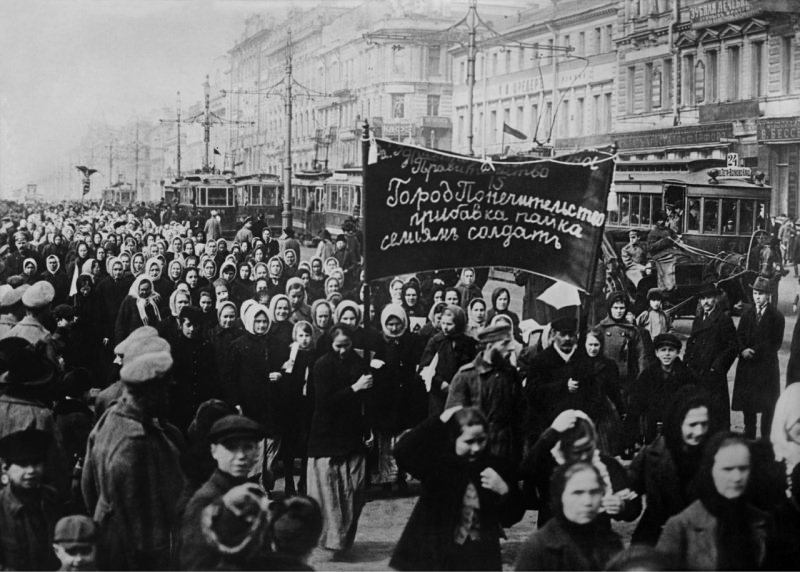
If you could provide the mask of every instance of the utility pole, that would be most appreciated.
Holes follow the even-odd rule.
[[[292,128],[292,55],[291,32],[290,30],[287,38],[286,69],[285,119],[286,128],[285,136],[284,180],[283,199],[282,224],[284,229],[292,227],[291,192],[292,154],[291,146]]]
[[[182,121],[181,116],[181,107],[180,90],[177,93],[177,119],[173,120],[159,119],[160,124],[169,123],[176,123],[177,129],[177,161],[176,165],[177,171],[177,178],[180,179],[182,174],[181,169],[181,125]]]
[[[468,108],[468,126],[467,124],[468,154],[474,157],[474,115],[473,111],[474,107],[474,93],[475,77],[476,55],[477,49],[476,44],[477,22],[477,0],[470,0],[469,12],[467,16],[467,23],[469,31],[469,37],[467,63]]]
[[[109,188],[113,183],[113,176],[112,172],[113,162],[113,140],[109,142],[108,150],[109,172],[108,170]]]
[[[205,84],[203,84],[204,88],[205,114],[203,123],[204,129],[204,142],[205,150],[203,170],[205,172],[210,172],[209,152],[210,140],[211,113],[210,110],[210,89],[209,76],[207,74]]]
[[[138,195],[139,191],[138,177],[139,167],[139,124],[137,119],[136,128],[135,151],[135,164],[134,191],[134,195],[140,202],[143,198]]]

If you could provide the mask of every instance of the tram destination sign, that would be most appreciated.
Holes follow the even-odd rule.
[[[591,289],[606,218],[606,202],[613,174],[614,156],[600,151],[585,151],[554,158],[495,162],[377,139],[365,175],[364,204],[366,276],[369,280],[400,274],[449,268],[499,266],[514,267],[566,282],[586,291]]]

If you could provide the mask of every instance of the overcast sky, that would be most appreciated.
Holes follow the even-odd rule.
[[[92,121],[121,125],[155,108],[174,105],[177,90],[181,90],[184,107],[202,98],[202,84],[206,74],[225,66],[222,57],[243,34],[245,17],[255,13],[280,17],[288,5],[308,6],[319,4],[316,0],[3,0],[0,23],[0,191],[5,197],[12,189],[39,178],[49,165],[64,158],[67,151],[75,147]]]

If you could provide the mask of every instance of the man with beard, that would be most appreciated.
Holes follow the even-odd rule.
[[[488,448],[491,453],[514,466],[519,462],[522,449],[523,425],[525,418],[525,402],[523,398],[521,383],[517,371],[508,361],[512,348],[512,335],[511,326],[507,324],[499,324],[481,329],[478,334],[478,343],[481,351],[473,361],[461,367],[453,379],[444,409],[458,406],[479,408],[487,417]]]
[[[730,427],[729,400],[727,380],[727,373],[737,356],[738,346],[736,331],[731,317],[720,308],[718,301],[718,290],[714,284],[706,283],[698,294],[700,311],[694,318],[684,357],[685,363],[700,381],[700,385],[710,394],[712,405],[712,418],[717,425],[710,428],[712,432]]]
[[[35,260],[37,268],[42,268],[42,262],[36,250],[30,247],[28,235],[25,231],[20,230],[15,233],[13,237],[16,248],[16,252],[11,253],[6,260],[5,276],[1,277],[3,282],[9,276],[18,275],[23,273],[23,263],[25,259],[31,258]]]

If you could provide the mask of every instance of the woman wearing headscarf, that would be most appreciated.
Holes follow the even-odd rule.
[[[520,467],[520,474],[536,486],[540,507],[537,523],[540,528],[552,517],[551,508],[552,491],[550,489],[550,480],[555,468],[560,465],[582,462],[589,463],[597,469],[602,478],[605,493],[602,500],[603,514],[600,518],[610,530],[611,519],[630,522],[636,520],[641,512],[642,507],[641,500],[630,488],[630,482],[625,469],[616,459],[602,453],[597,446],[597,434],[594,423],[584,411],[569,409],[560,413],[553,421],[549,428],[545,430],[531,449],[526,452]]]
[[[289,346],[292,342],[292,338],[293,324],[290,319],[291,315],[291,302],[288,296],[284,294],[278,294],[271,297],[269,306],[271,323],[269,336],[271,339],[271,347],[276,356],[276,362],[283,364],[287,356]]]
[[[264,261],[255,263],[253,270],[253,274],[252,279],[255,283],[255,281],[261,279],[267,279],[269,273],[268,266]]]
[[[282,257],[278,255],[271,257],[267,263],[268,273],[267,279],[268,285],[268,290],[270,297],[279,294],[285,293],[287,279],[284,273],[285,263]]]
[[[220,267],[220,279],[225,281],[230,287],[233,283],[237,276],[237,268],[238,264],[233,257],[229,256],[222,264]]]
[[[251,277],[252,269],[248,262],[243,262],[238,265],[237,269],[236,276],[231,285],[230,294],[230,299],[240,308],[243,301],[253,297],[254,291],[254,286]]]
[[[67,256],[68,260],[67,265],[67,275],[70,281],[70,285],[68,295],[71,296],[76,293],[76,281],[81,272],[83,265],[90,257],[90,251],[88,246],[85,242],[81,241],[75,244],[74,249],[69,250]]]
[[[468,319],[465,333],[477,340],[479,332],[486,326],[487,322],[486,315],[487,305],[483,298],[477,297],[471,299],[467,306],[467,315]]]
[[[180,334],[180,324],[178,318],[183,307],[191,305],[191,298],[189,292],[183,287],[175,289],[170,296],[169,301],[169,314],[157,325],[158,335],[172,344]]]
[[[160,258],[155,257],[147,260],[145,267],[145,275],[151,279],[155,292],[158,293],[160,300],[160,309],[163,315],[167,315],[169,308],[169,299],[175,287],[171,280],[163,276],[163,266]]]
[[[749,503],[748,490],[752,468],[752,458],[749,445],[743,436],[721,431],[710,439],[703,454],[696,485],[698,498],[684,510],[667,521],[656,547],[660,551],[674,556],[682,569],[690,570],[760,570],[765,561],[770,528],[766,513]]]
[[[483,295],[480,287],[475,283],[476,277],[476,273],[474,268],[469,267],[461,269],[460,277],[454,288],[459,292],[460,300],[462,308],[466,309],[471,300],[475,298],[482,298]]]
[[[161,319],[158,303],[158,295],[153,291],[151,279],[143,274],[135,279],[129,290],[128,295],[122,302],[117,318],[115,328],[115,339],[117,344],[123,341],[133,330],[146,325],[157,327]]]
[[[524,542],[515,564],[515,570],[548,570],[559,571],[582,570],[604,570],[613,556],[622,551],[623,545],[619,536],[608,527],[604,518],[603,506],[608,490],[607,479],[594,463],[580,461],[575,463],[564,463],[555,470],[548,485],[551,495],[549,508],[554,517]]]
[[[429,397],[429,416],[439,416],[444,409],[450,384],[454,376],[460,368],[474,359],[477,353],[477,341],[465,334],[466,324],[466,317],[463,310],[459,306],[449,305],[443,310],[440,320],[440,332],[436,333],[428,342],[420,360],[420,369],[431,368],[431,381],[428,389]]]
[[[401,295],[403,309],[408,317],[423,318],[427,317],[427,307],[422,299],[419,286],[415,279],[404,284]]]
[[[36,260],[32,258],[24,258],[22,266],[22,276],[24,280],[24,284],[30,285],[39,280],[38,271],[38,264]]]
[[[602,453],[613,456],[617,454],[620,440],[619,432],[620,416],[619,412],[622,407],[618,369],[616,363],[603,355],[602,350],[604,339],[603,332],[596,328],[590,328],[582,338],[578,351],[583,353],[587,371],[592,379],[591,385],[597,389],[597,393],[590,395],[584,406],[596,424],[598,435],[598,446]]]
[[[491,307],[487,313],[487,322],[491,322],[496,315],[505,315],[510,317],[513,327],[512,331],[514,337],[518,342],[522,341],[521,333],[519,327],[520,319],[518,315],[509,309],[511,301],[511,295],[509,289],[501,285],[493,290],[491,296]]]
[[[628,470],[632,490],[640,495],[646,495],[646,509],[635,530],[632,539],[633,543],[655,544],[667,519],[683,510],[694,500],[691,484],[699,469],[703,449],[708,437],[711,409],[710,398],[697,387],[687,386],[677,391],[667,407],[662,435],[638,452]]]
[[[282,254],[285,265],[283,273],[283,277],[287,280],[296,276],[298,269],[298,255],[293,249],[289,248],[289,249],[284,250]]]
[[[325,284],[326,276],[323,271],[323,260],[318,256],[313,256],[310,261],[310,274],[307,292],[309,300],[312,303],[317,300],[324,298],[325,294]]]
[[[100,264],[97,260],[93,258],[88,258],[84,263],[81,269],[81,274],[87,274],[93,276],[94,283],[98,283],[102,277],[100,270]]]
[[[427,343],[436,333],[440,332],[440,322],[442,313],[447,306],[444,302],[438,302],[433,304],[428,313],[427,321],[417,334],[418,337],[423,350]]]
[[[53,307],[66,302],[68,298],[69,288],[69,280],[66,273],[61,267],[61,262],[56,254],[49,254],[45,261],[45,268],[39,279],[49,281],[55,290],[55,295],[52,303]]]
[[[73,345],[73,367],[84,367],[92,373],[94,381],[102,379],[102,370],[100,361],[102,346],[102,304],[97,296],[93,278],[87,274],[81,274],[78,279],[76,284],[78,291],[76,295],[72,297],[71,303],[75,312],[75,317],[70,333],[70,338]]]
[[[227,241],[223,238],[219,238],[216,242],[217,246],[217,250],[214,256],[214,260],[218,268],[222,268],[221,267],[229,253],[228,250]]]
[[[776,403],[769,439],[773,449],[775,460],[782,465],[785,478],[785,490],[788,498],[792,487],[800,487],[800,483],[793,483],[790,477],[795,468],[800,462],[800,383],[788,384]]]
[[[209,256],[204,256],[200,262],[200,267],[201,277],[199,282],[202,289],[215,281],[217,273],[217,266],[213,258]]]
[[[131,257],[130,265],[130,269],[131,275],[135,278],[143,274],[145,267],[145,255],[141,252],[134,252]]]
[[[330,345],[330,340],[327,335],[334,324],[334,308],[332,304],[324,299],[319,299],[312,303],[311,307],[313,344],[319,358],[325,352]]]
[[[228,369],[227,360],[230,359],[230,345],[244,332],[236,325],[237,317],[237,310],[235,304],[229,300],[219,303],[216,308],[217,324],[207,332],[207,338],[211,344],[213,352],[216,358],[220,372],[224,372]]]
[[[363,355],[369,350],[374,350],[376,338],[381,335],[374,330],[366,331],[363,325],[363,319],[362,306],[350,300],[343,300],[335,307],[334,319],[334,323],[339,324],[345,324],[352,330],[351,337],[353,344],[353,348]]]

